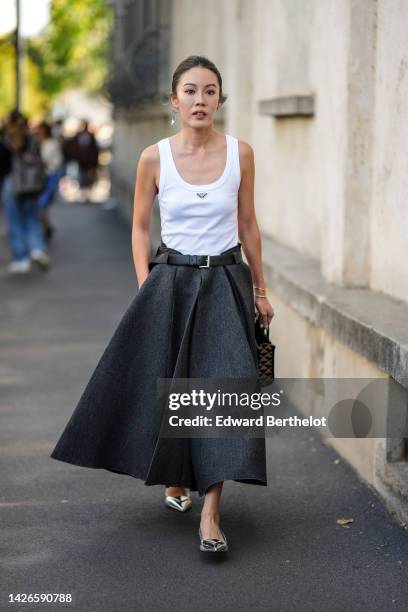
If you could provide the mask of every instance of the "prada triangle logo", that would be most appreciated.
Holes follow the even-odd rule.
[[[208,194],[206,193],[198,193],[195,195],[197,195],[202,199]]]

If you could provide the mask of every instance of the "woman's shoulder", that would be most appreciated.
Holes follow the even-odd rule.
[[[237,139],[238,141],[239,160],[242,169],[248,164],[253,162],[254,158],[254,152],[252,146],[248,142],[241,140]]]
[[[160,159],[159,146],[158,141],[144,148],[141,152],[140,156],[140,160],[148,165],[154,165],[158,163]]]
[[[239,150],[240,158],[250,157],[253,153],[253,149],[251,145],[247,142],[243,140],[241,140],[235,136],[231,134],[228,135],[237,141]]]
[[[139,156],[138,169],[142,171],[143,177],[147,179],[150,178],[154,181],[157,190],[159,189],[160,163],[160,154],[158,142],[156,142],[144,148]]]
[[[241,140],[237,138],[240,155],[249,155],[253,154],[253,149],[251,145],[247,142],[243,140]]]

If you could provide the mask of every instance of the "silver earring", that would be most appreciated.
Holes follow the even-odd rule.
[[[176,111],[173,107],[171,119],[171,125],[174,125],[176,121]]]

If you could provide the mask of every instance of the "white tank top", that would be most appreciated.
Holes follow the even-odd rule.
[[[173,158],[168,137],[158,141],[160,156],[160,179],[158,196],[161,222],[161,237],[166,246],[177,250],[184,254],[202,254],[217,255],[238,244],[238,192],[241,178],[239,160],[238,139],[226,133],[227,151],[226,165],[222,174],[216,181],[205,185],[194,185],[185,181],[178,172]]]

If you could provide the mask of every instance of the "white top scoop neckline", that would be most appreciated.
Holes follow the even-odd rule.
[[[227,150],[226,163],[222,174],[217,180],[207,184],[193,184],[185,181],[178,171],[174,160],[171,148],[170,141],[170,136],[165,139],[168,148],[169,158],[175,175],[180,183],[186,187],[192,189],[197,190],[207,190],[218,186],[223,183],[227,176],[231,167],[231,137],[229,134],[225,134]]]

